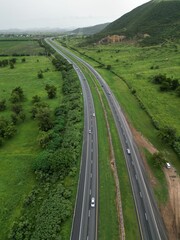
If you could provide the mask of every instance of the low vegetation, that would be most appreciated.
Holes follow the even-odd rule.
[[[13,38],[7,41],[7,40],[0,39],[0,56],[24,56],[41,55],[45,55],[45,50],[39,44],[38,40],[17,40],[19,39],[14,40]]]
[[[17,55],[14,69],[9,67],[10,58],[3,57],[8,63],[6,66],[0,67],[0,73],[4,78],[0,85],[1,96],[0,107],[0,125],[4,128],[0,131],[1,139],[1,145],[0,152],[2,157],[0,163],[1,175],[0,180],[1,192],[0,190],[1,206],[0,223],[3,230],[0,233],[0,239],[29,239],[36,236],[41,236],[44,240],[48,235],[55,239],[61,235],[62,239],[69,238],[73,209],[77,184],[77,180],[81,149],[83,112],[81,94],[81,89],[79,81],[71,66],[63,59],[53,59],[54,68],[47,57],[18,57]],[[43,72],[43,78],[37,78],[37,72]],[[63,66],[63,70],[61,73],[56,65]],[[10,180],[8,176],[12,176]]]
[[[120,44],[103,45],[80,47],[79,48],[81,40],[77,38],[72,38],[62,43],[89,62],[98,70],[107,82],[116,96],[127,115],[129,123],[137,129],[141,133],[161,152],[163,152],[164,159],[169,162],[180,172],[180,162],[178,161],[179,135],[180,131],[179,124],[179,98],[177,95],[177,90],[163,91],[163,92],[158,89],[159,85],[151,83],[152,76],[164,75],[173,80],[176,79],[179,81],[178,54],[179,50],[179,46],[178,42],[169,42],[168,44],[143,48],[132,45]],[[153,188],[159,204],[165,204],[168,198],[168,193],[166,180],[161,168],[154,165],[154,160],[151,155],[146,150],[145,153],[149,165],[157,180],[157,185]],[[166,142],[166,138],[170,138],[173,136],[173,141]],[[108,71],[107,67],[108,65],[112,66]]]

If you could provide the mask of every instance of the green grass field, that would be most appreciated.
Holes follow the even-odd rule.
[[[179,65],[179,60],[177,51],[179,51],[179,44],[175,47],[171,44],[166,46],[158,47],[141,48],[133,46],[129,46],[122,44],[114,44],[116,45],[96,46],[83,48],[75,47],[83,54],[78,54],[92,64],[97,69],[107,82],[120,103],[130,123],[140,132],[160,151],[166,152],[165,153],[167,161],[174,165],[178,173],[180,173],[180,163],[177,156],[171,148],[161,142],[158,136],[158,131],[154,128],[148,115],[143,111],[135,97],[131,93],[128,87],[123,80],[104,68],[99,68],[100,64],[96,62],[99,61],[105,65],[112,65],[112,70],[125,79],[127,83],[137,90],[137,94],[145,105],[150,113],[162,124],[167,124],[176,128],[178,135],[180,131],[179,118],[179,108],[180,102],[178,97],[173,93],[168,92],[166,93],[159,92],[156,85],[152,84],[149,80],[149,77],[159,73],[165,73],[171,77],[178,78],[180,72]],[[149,165],[157,180],[157,184],[154,190],[156,196],[159,204],[164,204],[168,198],[167,183],[162,170],[155,171],[153,163],[150,154],[145,151],[145,154]],[[74,39],[67,41],[68,46],[74,47]],[[156,66],[159,65],[159,69],[149,69],[153,66]],[[94,61],[88,57],[85,57],[84,54],[91,57],[96,60]],[[75,39],[75,44],[77,44],[79,40]]]
[[[45,50],[41,47],[40,47],[38,42],[34,40],[23,41],[19,40],[8,40],[10,41],[4,40],[0,40],[0,55],[10,55],[10,56],[15,54],[24,55],[33,55],[44,54],[45,52]]]
[[[17,125],[17,134],[11,139],[6,141],[0,149],[0,227],[0,239],[5,240],[7,239],[7,235],[12,224],[16,218],[20,216],[22,205],[25,198],[35,185],[35,176],[31,170],[33,161],[37,154],[40,150],[37,144],[38,130],[37,121],[31,120],[29,111],[32,106],[31,100],[34,95],[39,95],[44,102],[48,103],[52,111],[57,106],[58,106],[62,99],[61,88],[62,81],[60,73],[56,71],[48,58],[44,57],[26,57],[26,62],[21,64],[21,58],[17,56],[17,62],[14,69],[8,69],[10,67],[0,68],[0,97],[7,99],[7,110],[3,112],[0,112],[0,116],[4,116],[5,118],[9,118],[11,111],[10,104],[8,100],[12,89],[19,86],[24,90],[24,94],[26,98],[25,102],[23,102],[23,108],[26,114],[26,121]],[[47,94],[44,88],[47,83],[55,85],[57,88],[57,98],[52,100],[47,99]],[[43,73],[44,77],[43,79],[37,79],[37,73],[40,69],[44,71],[48,67],[49,71]]]
[[[135,89],[138,96],[142,101],[148,110],[159,123],[161,127],[166,125],[174,127],[177,131],[178,135],[180,135],[180,124],[179,126],[180,113],[178,110],[180,106],[180,102],[178,98],[175,93],[171,92],[162,93],[158,90],[159,86],[155,85],[150,82],[151,77],[160,73],[162,74],[166,74],[168,77],[179,78],[180,72],[179,63],[180,65],[179,56],[180,46],[177,44],[168,44],[164,46],[146,47],[142,48],[133,46],[129,46],[121,44],[114,44],[116,45],[96,46],[98,47],[80,49],[80,51],[100,62],[106,66],[111,64],[111,70],[118,74],[119,76],[123,77],[132,88]],[[114,84],[112,78],[108,80],[110,85]],[[98,62],[93,64],[97,66]],[[154,67],[154,69],[150,68]]]
[[[116,209],[115,194],[115,186],[114,179],[110,164],[110,150],[108,141],[108,137],[104,115],[102,107],[97,91],[93,82],[92,81],[92,77],[87,72],[86,76],[89,82],[91,89],[94,101],[95,106],[97,123],[98,133],[98,147],[99,181],[99,211],[98,234],[98,239],[103,240],[110,239],[115,240],[119,238],[118,226],[118,222]]]

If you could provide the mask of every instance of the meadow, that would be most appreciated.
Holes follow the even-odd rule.
[[[171,126],[176,129],[178,137],[180,132],[180,127],[179,123],[180,115],[179,109],[180,105],[179,97],[173,92],[160,92],[159,87],[150,81],[151,77],[160,73],[165,74],[169,77],[178,78],[180,73],[178,53],[180,47],[178,43],[169,43],[161,46],[145,47],[144,48],[133,45],[120,44],[98,45],[84,47],[80,47],[79,43],[83,40],[79,38],[67,38],[65,42],[70,49],[94,66],[105,79],[121,105],[127,117],[129,124],[137,130],[154,145],[157,150],[163,152],[167,162],[168,161],[175,167],[178,173],[180,173],[180,162],[177,155],[174,152],[171,147],[161,141],[158,130],[153,126],[151,118],[149,116],[144,110],[137,99],[137,96],[144,105],[150,114],[154,118],[159,122],[160,126],[166,125]],[[147,161],[150,168],[157,180],[157,184],[153,186],[159,205],[163,205],[166,204],[168,197],[167,183],[164,174],[160,168],[155,168],[154,163],[152,159],[152,155],[140,147],[143,155],[146,156]],[[136,96],[132,95],[132,90],[136,90]]]
[[[9,119],[11,114],[11,105],[9,101],[12,89],[19,86],[24,90],[25,100],[23,103],[23,109],[26,115],[25,121],[17,124],[17,132],[13,138],[5,141],[0,148],[0,207],[1,211],[0,218],[0,239],[7,239],[8,232],[14,222],[21,214],[22,207],[24,200],[34,187],[36,183],[35,175],[32,171],[32,165],[36,156],[41,150],[37,142],[39,130],[37,122],[30,118],[30,109],[32,108],[32,104],[31,100],[34,95],[39,95],[43,101],[47,103],[52,111],[59,105],[62,99],[61,87],[62,83],[61,73],[57,72],[51,62],[51,60],[46,57],[38,56],[28,56],[30,57],[25,57],[26,61],[22,63],[22,57],[16,57],[17,61],[14,69],[10,69],[9,66],[0,69],[0,99],[6,99],[7,107],[6,111],[0,112],[0,116]],[[44,88],[46,84],[54,84],[57,88],[57,97],[54,99],[48,99],[47,94]],[[44,78],[38,79],[37,74],[42,69]],[[0,60],[5,59],[5,57],[1,57]]]
[[[44,49],[40,46],[37,40],[7,40],[0,39],[0,56],[6,55],[10,56],[13,55],[40,55],[38,54],[44,55],[45,53]]]
[[[131,88],[135,90],[138,97],[140,98],[147,109],[158,123],[162,126],[168,125],[174,127],[177,131],[178,135],[180,135],[180,124],[179,126],[180,113],[178,110],[180,106],[180,102],[179,99],[174,92],[159,92],[159,86],[152,84],[151,77],[160,74],[164,74],[168,77],[178,79],[180,74],[180,67],[179,69],[180,62],[179,57],[180,45],[175,43],[168,43],[162,46],[144,47],[139,47],[132,45],[119,44],[105,45],[99,45],[91,47],[77,48],[84,55],[86,55],[100,63],[93,63],[100,72],[102,68],[105,69],[110,65],[110,70],[116,73],[119,77],[126,81]],[[109,80],[110,85],[113,85],[113,79]]]

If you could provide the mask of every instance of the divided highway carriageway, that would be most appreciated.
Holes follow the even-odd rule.
[[[101,86],[109,104],[117,129],[119,137],[123,150],[131,184],[138,219],[141,238],[145,240],[167,240],[167,234],[154,198],[151,187],[149,185],[141,156],[133,138],[132,134],[119,104],[111,90],[105,81],[97,71],[89,64],[65,48],[56,43],[51,39],[46,39],[46,42],[73,65],[78,75],[82,85],[84,100],[84,112],[85,116],[84,135],[81,170],[74,217],[71,236],[71,240],[92,240],[97,239],[98,207],[98,144],[97,139],[96,118],[92,116],[95,111],[93,101],[90,89],[83,73],[75,62],[77,61],[84,65],[95,77]],[[93,197],[95,200],[95,207],[91,202]]]

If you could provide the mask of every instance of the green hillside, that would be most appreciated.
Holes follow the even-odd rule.
[[[160,41],[167,38],[180,38],[180,0],[153,0],[142,5],[134,9],[130,12],[124,15],[110,24],[103,30],[100,33],[101,37],[103,35],[105,36],[115,34],[124,35],[128,38],[133,38],[138,36],[142,36],[144,34],[149,34],[152,42],[152,39]]]
[[[106,27],[107,27],[109,23],[103,23],[105,24],[100,24],[93,26],[81,28],[78,28],[70,32],[71,33],[81,35],[90,35],[95,34],[101,31]]]

